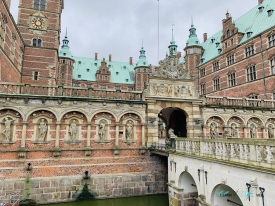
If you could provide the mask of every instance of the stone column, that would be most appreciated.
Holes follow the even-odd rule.
[[[26,131],[28,122],[22,122],[23,126],[22,131],[21,146],[21,148],[25,148],[26,140]]]
[[[199,168],[200,172],[198,172],[198,176],[200,179],[199,184],[200,184],[199,186],[200,190],[200,194],[197,195],[203,194],[204,196],[205,194],[205,176],[204,171],[205,173],[204,169],[204,165],[201,165]]]
[[[203,138],[206,138],[206,126],[203,126]]]
[[[145,146],[145,128],[146,124],[144,122],[142,125],[142,146]]]
[[[247,133],[247,127],[245,125],[244,130],[244,138],[248,138]]]
[[[91,139],[91,123],[88,123],[87,126],[87,138],[86,147],[90,147],[91,143],[90,145]]]
[[[56,122],[56,134],[55,143],[55,147],[58,148],[59,147],[59,143],[60,131],[60,126],[61,122]]]
[[[147,115],[148,127],[148,134],[147,146],[149,146],[153,144],[158,142],[158,112],[161,112],[155,109],[156,103],[156,101],[154,100],[148,100],[148,107],[147,111],[148,111]]]
[[[116,122],[116,129],[115,142],[115,146],[118,146],[119,144],[119,122]]]
[[[262,134],[263,132],[262,138],[266,139],[267,137],[266,132],[266,128],[264,126],[262,129]]]

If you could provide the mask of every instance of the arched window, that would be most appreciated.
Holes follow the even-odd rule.
[[[38,39],[38,43],[37,46],[40,47],[42,46],[42,40],[40,39]]]
[[[231,33],[230,34],[230,30],[227,30],[227,37],[230,37]]]
[[[102,69],[102,74],[105,74],[106,72],[106,70],[104,69]]]
[[[37,39],[33,39],[33,46],[37,46]]]

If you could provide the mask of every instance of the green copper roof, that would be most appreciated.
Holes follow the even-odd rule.
[[[59,57],[64,57],[71,58],[73,57],[71,51],[70,52],[69,41],[67,35],[67,31],[66,29],[66,34],[64,39],[63,40],[63,45],[62,45],[60,50],[59,53]]]
[[[239,43],[239,45],[242,44],[256,36],[271,28],[275,26],[275,1],[273,0],[264,0],[262,4],[256,6],[236,20],[234,21],[235,25],[239,30],[239,32],[244,33],[243,37]],[[201,44],[205,50],[203,55],[202,57],[204,60],[199,66],[215,58],[221,54],[217,50],[222,47],[219,44],[218,48],[216,43],[220,43],[223,32],[222,33],[222,30],[217,33],[211,37],[205,42]],[[274,10],[272,14],[272,15],[269,16],[267,12],[271,10]],[[263,7],[262,11],[259,10],[260,7]],[[250,32],[250,37],[246,34]]]
[[[177,55],[177,47],[178,47],[175,42],[173,32],[173,28],[172,31],[172,38],[170,42],[170,45],[168,46],[169,50],[169,56],[172,56],[170,55],[175,56]]]
[[[74,57],[73,58],[75,61],[73,75],[73,79],[75,80],[79,80],[96,81],[96,72],[99,68],[101,65],[102,60],[101,59],[95,60],[94,58]],[[129,84],[134,84],[134,64],[130,66],[130,63],[125,62],[107,61],[105,60],[107,66],[108,66],[109,70],[111,73],[111,77],[110,82],[112,83]]]
[[[149,65],[145,55],[145,51],[143,45],[143,41],[142,43],[142,47],[141,47],[139,59],[136,65],[136,67],[142,67],[140,66],[144,67],[148,67]]]

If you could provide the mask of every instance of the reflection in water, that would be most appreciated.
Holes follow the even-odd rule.
[[[168,206],[168,195],[153,195],[151,196],[146,196],[132,197],[122,198],[112,199],[96,200],[80,202],[63,203],[59,204],[55,204],[47,205],[48,206],[94,206]]]

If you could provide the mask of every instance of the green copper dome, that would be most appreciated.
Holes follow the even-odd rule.
[[[193,20],[192,22],[190,30],[189,28],[190,33],[189,38],[187,41],[186,46],[193,46],[198,45],[199,47],[200,43],[200,42],[198,38],[196,33],[196,29],[193,24]]]
[[[67,30],[66,33],[64,40],[63,38],[63,45],[62,45],[60,50],[59,53],[59,57],[64,57],[71,58],[73,57],[71,51],[70,52],[69,41],[67,35]]]
[[[136,65],[136,67],[143,67],[141,66],[145,67],[148,67],[149,65],[145,55],[145,51],[143,46],[143,42],[142,45],[142,47],[141,47],[139,59]]]

